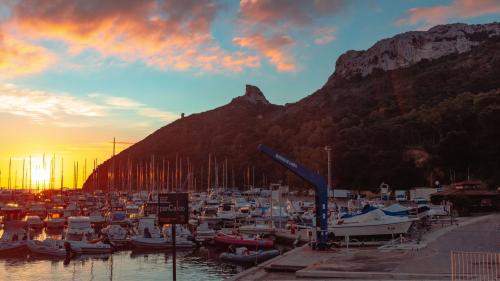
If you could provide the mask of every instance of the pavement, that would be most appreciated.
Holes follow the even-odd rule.
[[[239,274],[230,279],[231,280],[307,280],[409,280],[451,280],[450,251],[484,252],[491,252],[500,253],[500,214],[493,214],[484,216],[461,219],[458,225],[442,227],[438,226],[424,236],[422,242],[426,246],[420,249],[386,250],[380,250],[376,248],[358,248],[340,249],[328,251],[313,251],[306,245],[289,252]]]

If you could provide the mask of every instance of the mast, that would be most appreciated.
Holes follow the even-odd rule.
[[[61,198],[63,195],[63,187],[64,171],[64,161],[62,157],[61,160],[61,182],[60,186]]]
[[[25,187],[25,173],[24,175],[25,171],[25,158],[23,158],[23,162],[22,173],[22,189],[26,188]]]
[[[208,167],[208,171],[207,175],[208,173],[207,186],[207,190],[208,194],[210,190],[211,172],[211,155],[209,152]]]
[[[11,187],[11,172],[12,160],[10,157],[9,162],[8,177],[8,188],[10,191]]]
[[[30,154],[29,159],[29,187],[32,188],[32,158]]]

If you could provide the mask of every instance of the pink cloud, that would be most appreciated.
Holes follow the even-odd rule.
[[[336,32],[336,28],[334,27],[325,27],[323,28],[319,28],[315,30],[313,34],[315,38],[314,42],[318,45],[324,45],[329,43],[335,40],[336,38],[334,34]]]
[[[285,50],[294,44],[294,40],[286,35],[277,35],[270,38],[267,38],[261,34],[256,33],[252,35],[244,37],[235,37],[232,42],[241,47],[250,48],[256,50],[265,57],[281,72],[288,72],[295,71],[297,67],[292,56]]]
[[[40,72],[48,67],[52,63],[55,61],[54,55],[44,48],[32,44],[14,37],[9,34],[4,33],[0,31],[0,77],[13,77]]]
[[[429,26],[446,23],[451,18],[470,18],[490,14],[500,13],[500,1],[496,0],[455,0],[449,5],[441,5],[429,7],[413,8],[409,10],[404,18],[399,19],[396,23],[399,24],[404,24],[413,25],[422,24]]]
[[[240,11],[241,19],[248,23],[272,26],[276,26],[281,25],[281,28],[297,27],[300,26],[302,27],[310,25],[318,19],[322,17],[331,15],[343,8],[345,1],[341,0],[327,0],[305,1],[273,0],[240,0]]]
[[[211,26],[219,7],[211,0],[156,1],[152,0],[79,0],[75,1],[55,0],[51,1],[37,0],[20,0],[11,7],[12,16],[8,23],[9,28],[31,40],[54,40],[66,43],[70,55],[78,54],[86,50],[94,50],[105,56],[114,56],[126,61],[142,61],[147,65],[164,69],[184,70],[191,68],[206,70],[227,70],[240,71],[244,68],[256,66],[251,55],[245,58],[245,54],[236,54],[219,48],[211,34]],[[206,60],[210,56],[223,57],[230,57],[231,64],[219,64],[217,60]]]

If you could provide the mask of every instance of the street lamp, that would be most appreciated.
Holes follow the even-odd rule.
[[[327,177],[328,184],[327,182],[328,191],[332,190],[331,189],[331,155],[332,147],[330,146],[325,146],[325,151],[327,151],[328,163],[328,179]],[[333,194],[332,195],[333,197]]]

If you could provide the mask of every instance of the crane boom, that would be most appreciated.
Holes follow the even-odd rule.
[[[321,229],[317,233],[317,238],[320,243],[323,243],[327,241],[328,229],[327,217],[328,207],[328,189],[326,180],[319,174],[310,170],[304,166],[289,159],[283,155],[264,145],[260,144],[257,149],[262,152],[301,178],[310,183],[314,186],[315,190],[316,220],[316,225]]]

